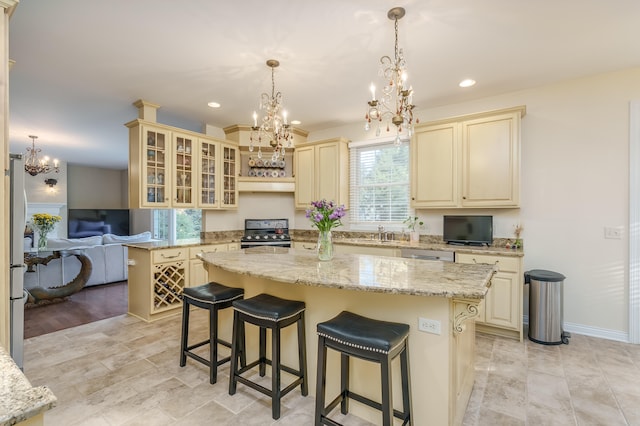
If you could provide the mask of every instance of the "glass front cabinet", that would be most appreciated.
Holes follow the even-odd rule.
[[[130,131],[129,161],[129,208],[188,208],[221,209],[237,208],[238,191],[237,186],[238,160],[239,156],[237,146],[211,138],[199,137],[197,133],[191,133],[159,124],[146,122],[138,119],[126,124]]]

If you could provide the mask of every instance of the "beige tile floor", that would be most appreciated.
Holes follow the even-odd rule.
[[[302,398],[296,390],[284,398],[281,419],[276,422],[271,419],[270,401],[263,395],[240,385],[235,396],[228,395],[228,366],[221,367],[217,385],[209,385],[206,367],[189,359],[185,368],[178,367],[179,337],[180,331],[179,316],[148,324],[126,315],[116,317],[29,339],[25,343],[25,373],[34,385],[48,385],[59,399],[58,406],[46,414],[46,425],[272,425],[312,425],[313,398]],[[640,425],[640,346],[575,335],[567,346],[543,346],[528,341],[520,342],[478,334],[477,340],[476,381],[463,424],[471,425]],[[192,335],[196,339],[206,335],[206,317],[194,311]],[[370,424],[354,417],[337,415],[335,419],[347,425],[358,426]],[[428,420],[421,419],[420,424],[429,424]]]

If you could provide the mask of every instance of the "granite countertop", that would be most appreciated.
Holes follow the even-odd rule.
[[[177,243],[171,244],[166,240],[161,240],[146,242],[128,243],[124,243],[125,246],[130,247],[147,250],[156,250],[172,248],[192,247],[196,247],[204,245],[226,244],[229,243],[239,242],[241,240],[231,238],[233,239],[204,239],[199,242]]]
[[[319,261],[314,253],[304,250],[262,246],[248,249],[224,252],[202,254],[198,255],[203,261],[227,271],[288,283],[311,286],[408,295],[480,299],[484,298],[494,271],[494,265],[474,264],[459,264],[448,262],[353,254],[336,254],[331,261]]]
[[[491,246],[486,247],[474,246],[467,246],[451,245],[440,242],[413,242],[394,240],[382,242],[378,240],[367,238],[350,238],[338,237],[333,239],[334,244],[338,244],[369,247],[409,248],[416,249],[435,250],[462,253],[523,257],[524,253],[522,249],[509,249],[501,247]],[[177,243],[171,244],[167,241],[156,241],[136,243],[124,243],[125,246],[148,250],[154,250],[184,247],[195,247],[203,245],[218,244],[239,243],[241,238],[233,237],[226,238],[203,239],[199,242],[181,243]],[[317,243],[317,235],[310,236],[306,235],[294,235],[291,242],[304,242]]]
[[[434,250],[461,253],[509,256],[518,257],[523,257],[524,253],[522,249],[509,249],[501,247],[491,246],[452,245],[441,242],[413,242],[397,240],[383,241],[367,238],[344,238],[338,237],[333,239],[333,244],[353,245],[357,246],[370,247],[407,248],[415,249]],[[305,242],[316,243],[318,238],[295,237],[294,242]]]
[[[0,349],[0,426],[11,425],[27,420],[54,407],[57,400],[51,390],[44,386],[36,387],[32,387],[30,383],[23,373],[18,367],[10,356],[1,346]]]

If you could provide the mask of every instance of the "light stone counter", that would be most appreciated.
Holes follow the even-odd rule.
[[[25,424],[32,425],[42,425],[44,412],[53,408],[57,400],[51,390],[44,386],[38,387],[32,387],[27,379],[7,352],[0,346],[0,426]]]
[[[305,326],[309,380],[309,399],[315,395],[317,352],[317,324],[331,318],[345,310],[375,319],[405,323],[410,326],[409,349],[414,426],[431,425],[461,425],[474,380],[475,318],[479,302],[485,295],[493,273],[493,266],[351,254],[337,254],[331,261],[321,262],[310,251],[282,248],[258,247],[237,251],[200,254],[208,271],[208,280],[245,290],[245,299],[263,293],[306,303]],[[353,390],[375,400],[380,400],[380,366],[370,362],[354,359],[350,364]],[[327,400],[332,400],[339,392],[340,378],[339,355],[334,351],[328,351]],[[294,327],[283,330],[283,363],[297,368],[297,341]],[[350,405],[350,413],[375,424],[380,424],[380,412],[353,401]],[[247,330],[247,359],[252,360],[258,357],[258,327],[249,326]],[[219,312],[220,338],[230,339],[232,309],[226,309]],[[396,408],[401,407],[399,364],[397,358],[393,364],[393,401]],[[419,318],[430,319],[435,326],[432,333],[418,330]],[[290,378],[284,375],[283,384]]]
[[[198,255],[201,259],[226,271],[295,284],[362,291],[411,295],[480,299],[485,297],[494,267],[490,265],[470,265],[445,262],[376,256],[349,254],[336,255],[331,262],[319,262],[314,252],[276,247],[257,247],[249,249],[220,253],[210,253]]]

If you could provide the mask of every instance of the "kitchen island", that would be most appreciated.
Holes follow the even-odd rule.
[[[331,261],[319,262],[314,254],[304,250],[269,247],[259,247],[251,249],[198,255],[206,264],[210,280],[231,286],[245,288],[245,298],[264,292],[280,297],[304,301],[306,305],[306,328],[310,395],[315,394],[315,381],[317,346],[316,324],[331,318],[344,310],[381,320],[402,322],[410,325],[409,348],[414,425],[442,425],[461,424],[474,379],[475,316],[479,302],[485,296],[494,271],[492,265],[469,265],[446,262],[351,254],[338,254]],[[376,364],[355,360],[352,364],[352,385],[354,391],[376,400],[380,400],[380,372]],[[327,384],[329,400],[339,392],[339,354],[329,350]],[[297,366],[295,330],[283,330],[283,360],[285,364]],[[379,424],[380,413],[355,402],[350,405],[350,413]],[[257,330],[250,326],[247,330],[247,349],[250,360],[257,355]],[[229,337],[231,328],[231,309],[220,312],[220,330],[223,337]],[[398,360],[394,364],[394,406],[401,407]],[[430,333],[418,330],[419,318],[431,320]]]

